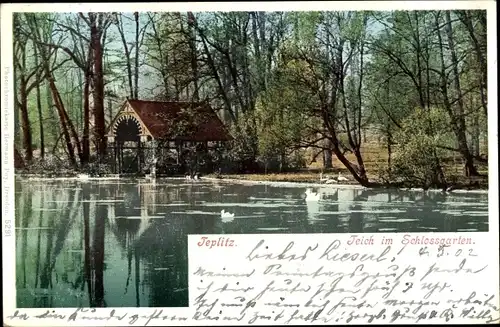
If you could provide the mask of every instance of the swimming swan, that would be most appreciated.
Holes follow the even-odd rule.
[[[223,208],[221,211],[221,217],[224,218],[234,218],[235,214],[233,213],[226,212]]]

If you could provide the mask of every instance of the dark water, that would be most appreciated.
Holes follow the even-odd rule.
[[[90,306],[127,307],[165,307],[188,306],[187,234],[212,233],[335,233],[488,231],[488,194],[448,194],[412,191],[384,191],[323,188],[314,190],[323,193],[323,201],[305,203],[305,187],[254,186],[205,181],[189,182],[181,180],[158,180],[154,183],[135,180],[94,181],[18,180],[16,186],[16,273],[17,307],[86,307]],[[222,208],[236,215],[231,219],[221,218]]]

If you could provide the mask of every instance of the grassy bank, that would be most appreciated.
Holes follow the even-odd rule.
[[[306,168],[300,171],[295,172],[273,173],[232,174],[220,175],[211,174],[206,177],[229,179],[254,181],[277,182],[320,183],[320,173],[333,177],[337,177],[339,172],[349,180],[341,183],[344,184],[358,184],[342,163],[334,157],[332,161],[332,168],[327,170],[323,169],[323,162],[321,156]],[[448,179],[459,189],[488,189],[488,168],[487,164],[478,162],[476,163],[479,173],[483,176],[471,178],[465,177],[463,173],[463,165],[458,154],[447,159],[443,167],[444,172]],[[370,142],[363,145],[362,150],[362,155],[369,180],[375,183],[383,184],[387,182],[382,180],[381,176],[387,169],[387,165],[388,159],[387,150],[377,142]],[[346,157],[352,162],[357,162],[353,154],[347,154]]]

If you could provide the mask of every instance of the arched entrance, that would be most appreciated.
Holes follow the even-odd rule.
[[[115,136],[115,146],[116,150],[115,153],[118,173],[134,173],[140,171],[143,160],[143,155],[141,137],[143,133],[140,122],[132,115],[124,115],[117,119],[113,127],[113,133]]]

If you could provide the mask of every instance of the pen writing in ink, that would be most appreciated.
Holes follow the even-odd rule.
[[[126,313],[122,315],[116,315],[116,310],[114,309],[106,316],[102,316],[96,315],[96,309],[94,308],[88,309],[90,308],[77,308],[70,316],[69,314],[67,321],[75,321],[77,318],[81,320],[110,320],[113,318],[121,321],[123,319],[127,316],[127,313]],[[85,315],[80,314],[85,312]]]
[[[209,271],[204,268],[200,267],[198,267],[194,274],[195,276],[199,276],[220,277],[250,277],[254,274],[255,270],[256,269],[251,269],[253,270],[249,272],[239,273],[235,273],[215,272]]]
[[[392,306],[396,307],[401,306],[416,307],[411,311],[413,314],[417,314],[423,307],[428,306],[436,306],[440,305],[441,301],[432,301],[412,300],[408,301],[400,300],[390,299],[384,301],[384,304],[388,306]]]
[[[291,323],[332,322],[351,323],[383,321],[394,322],[450,321],[461,314],[465,317],[483,322],[496,321],[498,315],[495,298],[490,296],[481,297],[474,293],[464,297],[458,277],[474,274],[479,277],[488,266],[478,269],[481,261],[470,256],[464,259],[467,253],[455,247],[425,247],[404,244],[401,249],[384,245],[373,250],[364,247],[359,251],[342,251],[340,240],[329,240],[324,246],[314,241],[309,244],[295,241],[272,246],[273,252],[264,238],[249,247],[249,252],[243,252],[239,262],[234,264],[225,263],[226,268],[232,269],[232,275],[241,277],[233,282],[220,275],[214,270],[201,266],[194,270],[194,275],[205,277],[196,284],[197,296],[195,300],[196,320],[247,320],[248,324]],[[445,253],[438,258],[434,255],[440,251]],[[409,256],[416,259],[407,264]],[[259,282],[253,285],[253,278]],[[455,299],[449,299],[456,294]]]
[[[53,309],[52,312],[49,310],[47,310],[42,314],[34,316],[35,318],[42,319],[65,319],[66,317],[66,315],[57,314]]]
[[[31,317],[24,313],[20,313],[19,310],[17,310],[11,315],[6,317],[9,319],[14,319],[27,320]]]
[[[284,312],[284,310],[276,314],[273,311],[271,315],[264,315],[257,311],[255,311],[253,316],[249,321],[248,319],[248,324],[252,324],[256,322],[258,320],[273,321],[277,321],[285,316],[283,314]]]
[[[437,282],[429,282],[425,283],[425,282],[421,285],[421,289],[424,290],[430,290],[424,295],[423,299],[427,299],[433,294],[437,291],[438,293],[441,292],[446,289],[451,287],[451,285],[446,282],[443,283],[439,281]]]
[[[366,253],[362,254],[358,253],[335,253],[334,250],[337,250],[340,246],[340,242],[337,240],[331,243],[324,252],[318,259],[324,259],[330,261],[338,261],[343,262],[350,261],[354,261],[358,260],[362,262],[367,261],[372,261],[379,262],[383,261],[387,259],[385,256],[390,252],[392,246],[388,246],[378,255],[371,253]]]
[[[437,267],[437,263],[433,263],[428,269],[428,271],[424,274],[420,280],[421,281],[422,281],[428,276],[433,273],[452,273],[456,274],[460,272],[475,274],[480,272],[484,270],[488,265],[476,270],[469,268],[464,268],[466,264],[467,260],[468,259],[463,259],[458,266],[458,268],[450,269],[444,269]]]
[[[291,252],[295,244],[293,241],[289,242],[283,250],[279,254],[275,254],[269,251],[266,253],[259,253],[258,250],[264,245],[264,240],[260,240],[257,244],[246,257],[250,262],[256,259],[273,260],[286,260],[290,261],[297,260],[302,260],[302,261],[306,259],[309,252],[314,252],[318,247],[318,243],[312,246],[308,246],[306,250],[300,255]]]
[[[484,295],[486,299],[482,301],[478,299],[475,299],[477,294],[475,291],[472,291],[467,298],[461,298],[457,300],[448,300],[448,303],[452,303],[459,304],[463,303],[465,305],[473,304],[478,305],[487,306],[491,308],[495,311],[499,310],[499,308],[491,303],[490,303],[495,297],[494,295],[484,294]]]

